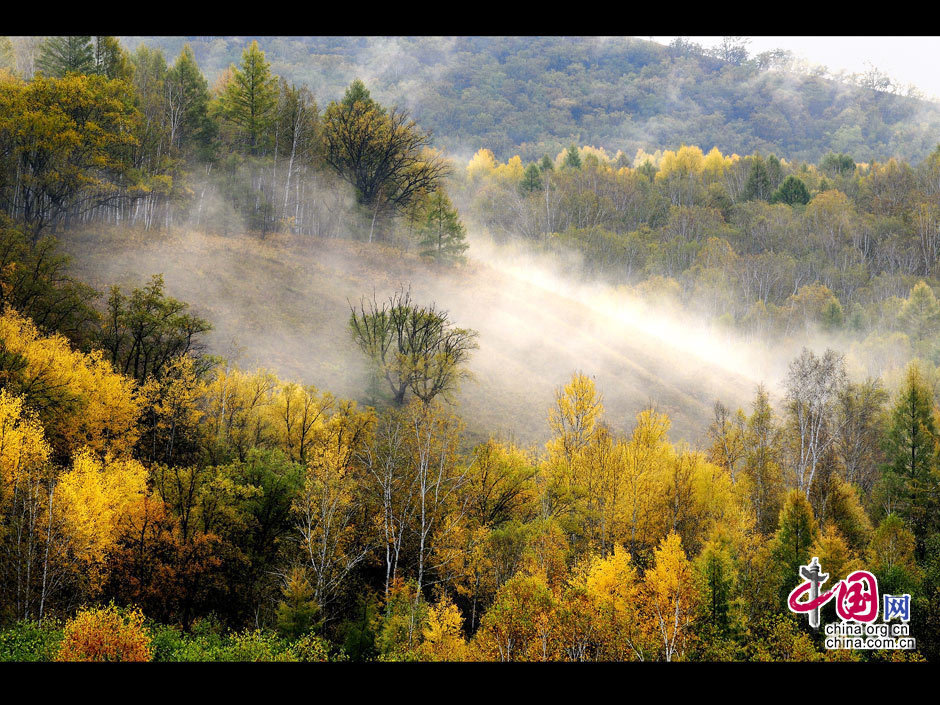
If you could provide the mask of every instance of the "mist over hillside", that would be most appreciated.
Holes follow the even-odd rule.
[[[934,147],[940,123],[940,105],[887,91],[891,86],[859,76],[854,84],[801,69],[784,51],[728,61],[699,53],[692,45],[665,46],[638,38],[618,37],[259,37],[274,72],[286,80],[309,86],[321,106],[339,97],[353,79],[362,78],[381,102],[407,108],[424,128],[433,130],[436,144],[459,156],[467,156],[485,145],[503,160],[517,153],[526,161],[554,154],[571,143],[588,144],[633,156],[637,149],[676,148],[683,144],[695,144],[729,153],[772,152],[789,159],[816,162],[829,151],[849,153],[862,162],[898,157],[918,162]],[[211,83],[239,58],[252,36],[122,37],[131,51],[142,43],[162,50],[170,62],[188,42]]]
[[[113,282],[129,288],[162,271],[170,296],[197,303],[194,309],[214,324],[208,347],[244,368],[266,367],[281,376],[369,404],[367,362],[348,334],[349,304],[374,293],[380,301],[403,285],[422,306],[435,302],[456,324],[479,331],[479,346],[469,362],[473,378],[463,383],[455,406],[468,424],[468,441],[481,442],[493,433],[526,444],[542,444],[549,436],[547,414],[555,393],[578,370],[592,376],[603,393],[609,422],[617,431],[630,432],[638,410],[651,406],[673,419],[672,437],[696,443],[702,439],[717,398],[733,406],[746,405],[759,381],[775,382],[779,370],[754,358],[744,361],[732,340],[712,340],[709,351],[691,338],[677,338],[666,315],[630,309],[625,296],[601,285],[587,289],[544,261],[498,250],[481,238],[471,250],[468,266],[459,269],[435,267],[417,257],[389,248],[341,240],[316,240],[275,236],[262,243],[252,236],[224,237],[189,233],[138,240],[100,232],[71,236],[67,242],[77,275],[102,289]]]
[[[749,57],[739,36],[707,51],[682,39],[665,46],[624,38],[187,38],[119,39],[113,36],[0,37],[0,661],[895,661],[940,660],[940,161],[938,106],[900,93],[877,69],[853,78],[809,71],[784,50]],[[812,623],[824,604],[797,599],[817,586],[808,570],[826,570],[843,625],[877,620],[879,588],[886,593],[882,629],[838,643]]]

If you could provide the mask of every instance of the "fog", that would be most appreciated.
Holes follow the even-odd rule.
[[[104,291],[113,283],[126,289],[144,284],[152,274],[163,273],[169,295],[191,303],[194,311],[208,319],[215,328],[208,337],[209,351],[250,369],[264,366],[285,379],[300,381],[367,404],[381,401],[370,397],[368,365],[348,333],[349,305],[374,294],[380,301],[405,286],[417,303],[446,310],[453,324],[477,330],[479,346],[470,359],[472,379],[465,381],[455,399],[455,408],[467,422],[468,438],[476,442],[494,434],[526,444],[541,443],[548,437],[547,415],[555,391],[578,370],[593,377],[604,398],[607,422],[617,430],[629,432],[639,411],[650,406],[668,414],[673,422],[672,438],[699,444],[704,438],[717,398],[730,407],[748,409],[758,383],[765,383],[778,400],[787,364],[805,342],[818,351],[841,344],[815,333],[786,341],[748,339],[712,320],[639,300],[628,287],[617,287],[584,278],[578,256],[536,253],[522,243],[499,245],[470,223],[468,263],[457,268],[431,264],[393,247],[348,239],[291,235],[202,234],[187,228],[168,234],[135,235],[119,229],[70,234],[62,244],[73,257],[76,274]],[[857,363],[852,371],[860,377],[866,366]]]

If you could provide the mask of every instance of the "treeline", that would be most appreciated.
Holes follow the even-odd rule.
[[[940,118],[936,105],[899,86],[875,68],[855,76],[833,75],[821,67],[805,67],[784,49],[753,54],[741,37],[730,37],[712,52],[681,38],[669,47],[634,37],[334,37],[257,37],[280,74],[323,95],[336,95],[356,77],[367,78],[380,100],[412,106],[418,121],[436,134],[440,144],[456,154],[487,145],[502,161],[517,153],[531,161],[574,142],[628,151],[686,144],[717,145],[723,152],[776,154],[816,162],[829,151],[850,153],[865,162],[896,156],[919,162],[935,147]],[[253,37],[125,37],[128,46],[148,45],[175,56],[187,41],[209,76],[222,74]]]
[[[35,70],[28,81],[0,69],[0,207],[36,241],[46,232],[97,223],[148,230],[184,227],[225,234],[248,231],[264,235],[273,231],[328,237],[365,233],[369,239],[388,239],[398,227],[430,257],[459,261],[464,230],[443,188],[449,165],[431,148],[430,137],[404,111],[377,104],[359,80],[352,83],[342,101],[330,103],[322,114],[310,90],[277,78],[256,41],[251,43],[211,88],[187,45],[170,66],[161,52],[142,45],[130,55],[114,37],[49,37],[36,46]]]
[[[463,211],[500,240],[517,239],[549,251],[581,255],[584,275],[631,287],[641,296],[721,320],[750,336],[790,336],[820,330],[858,340],[862,353],[872,359],[919,357],[939,364],[940,309],[935,293],[940,281],[940,147],[915,167],[895,158],[884,163],[858,164],[847,154],[829,154],[817,165],[789,162],[772,154],[741,157],[685,146],[676,151],[611,155],[593,147],[573,147],[525,166],[518,156],[500,164],[489,150],[479,150],[464,170],[459,202]],[[885,369],[874,365],[873,375]]]

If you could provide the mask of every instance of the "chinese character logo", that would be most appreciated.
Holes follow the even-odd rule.
[[[820,607],[831,599],[832,590],[820,595],[818,587],[829,578],[828,573],[824,574],[820,573],[820,567],[816,556],[808,565],[800,567],[800,575],[805,581],[791,592],[788,599],[789,608],[796,613],[809,613],[809,623],[814,628],[819,628]],[[808,601],[798,602],[798,598],[808,591],[811,593]]]
[[[837,615],[844,621],[852,620],[863,623],[872,623],[877,619],[879,604],[877,580],[873,574],[862,570],[855,571],[825,592],[820,593],[820,586],[829,579],[829,574],[821,572],[817,557],[813,557],[810,563],[800,567],[800,576],[804,581],[789,594],[788,605],[791,611],[799,614],[808,613],[810,626],[818,629],[820,620],[820,608],[835,598]],[[802,601],[799,600],[807,591],[810,597]]]
[[[898,618],[905,623],[910,620],[910,595],[908,594],[897,596],[884,594],[883,621],[888,622],[893,619]]]

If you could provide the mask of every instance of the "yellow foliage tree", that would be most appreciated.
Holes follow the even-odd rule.
[[[276,376],[264,370],[258,370],[253,373],[245,372],[237,368],[217,370],[206,386],[204,403],[206,412],[204,421],[208,426],[207,433],[219,446],[231,448],[240,460],[244,460],[249,449],[254,445],[259,445],[272,434],[270,409],[278,382]]]
[[[329,412],[334,408],[335,399],[329,392],[319,394],[315,387],[291,383],[279,385],[275,396],[272,411],[279,444],[293,461],[306,463],[311,448],[317,437],[317,431],[323,427]]]
[[[147,491],[147,472],[140,463],[133,459],[122,460],[108,456],[103,461],[88,449],[84,449],[75,456],[71,470],[63,474],[57,483],[55,509],[59,517],[61,547],[67,546],[69,555],[74,556],[78,563],[75,568],[80,571],[92,591],[97,588],[108,552],[113,546],[118,536],[119,523],[129,507],[144,497]]]
[[[490,176],[494,174],[497,167],[497,162],[493,153],[488,149],[482,148],[476,152],[467,165],[467,175],[471,181],[476,180]]]
[[[501,181],[509,183],[517,183],[522,180],[525,170],[520,157],[516,154],[504,164],[498,165],[495,170],[495,176]]]
[[[660,544],[654,554],[654,566],[645,574],[642,597],[642,612],[645,619],[651,619],[661,645],[659,653],[667,662],[682,659],[688,647],[691,634],[691,626],[700,602],[700,596],[694,571],[683,550],[679,536],[671,532]]]
[[[622,546],[617,545],[611,554],[605,558],[595,555],[590,556],[583,567],[574,573],[570,586],[582,590],[587,599],[598,660],[611,661],[645,660],[650,657],[655,646],[651,639],[649,624],[640,619],[637,611],[640,586],[630,555]]]
[[[45,584],[36,585],[35,571],[25,570],[26,566],[42,565],[47,525],[42,521],[51,497],[50,489],[53,473],[49,461],[51,450],[45,438],[41,423],[35,414],[25,406],[24,399],[0,388],[0,545],[3,549],[0,553],[0,604],[22,618],[41,615],[45,593]]]
[[[42,335],[30,320],[9,309],[0,318],[0,344],[6,353],[0,361],[0,381],[6,387],[22,394],[27,404],[38,413],[55,453],[62,457],[84,446],[100,454],[121,455],[131,451],[138,437],[137,423],[142,403],[132,380],[115,372],[99,350],[86,354],[74,350],[62,335]]]
[[[423,641],[418,650],[422,659],[432,661],[463,661],[467,659],[467,644],[463,636],[462,629],[463,618],[460,611],[449,597],[445,593],[437,602],[429,607],[427,617],[427,622],[423,630]]]

